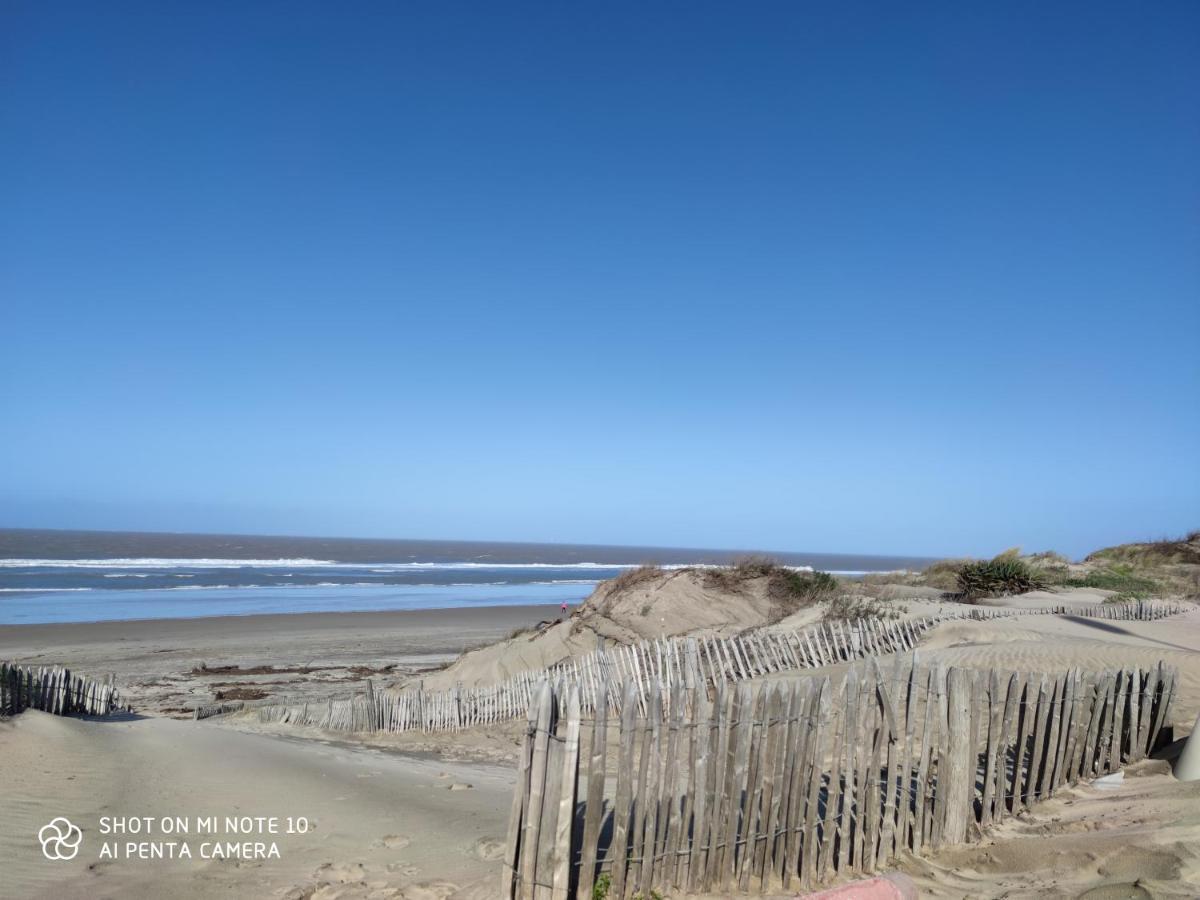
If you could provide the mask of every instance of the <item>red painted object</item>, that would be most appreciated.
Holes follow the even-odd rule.
[[[911,879],[900,873],[891,873],[885,876],[868,879],[847,884],[814,893],[799,895],[802,900],[917,900],[918,894],[916,886]]]

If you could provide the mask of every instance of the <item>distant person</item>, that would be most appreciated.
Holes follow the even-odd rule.
[[[568,611],[568,604],[566,601],[562,601],[560,609],[563,616],[567,615]]]

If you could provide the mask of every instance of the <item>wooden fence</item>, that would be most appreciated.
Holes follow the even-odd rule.
[[[619,725],[601,704],[589,720],[582,715],[582,685],[571,684],[562,699],[547,681],[531,706],[511,810],[500,894],[506,898],[590,898],[595,880],[604,877],[613,900],[660,891],[720,893],[807,889],[843,874],[872,872],[898,853],[961,843],[1072,782],[1109,772],[1150,752],[1167,720],[1176,673],[1169,667],[1046,675],[923,666],[914,654],[883,674],[876,660],[856,665],[836,685],[825,677],[716,687],[712,692],[680,682],[652,694],[647,715],[639,713],[635,683],[627,683]]]
[[[193,711],[196,719],[255,709],[262,723],[306,725],[343,732],[386,732],[455,730],[523,717],[544,681],[557,683],[556,697],[565,698],[565,685],[580,684],[582,711],[591,713],[603,699],[615,715],[622,712],[622,696],[616,684],[636,683],[638,708],[645,714],[649,695],[659,684],[680,681],[711,686],[854,660],[867,656],[911,651],[930,628],[949,619],[986,620],[1036,614],[1074,615],[1083,617],[1151,620],[1181,611],[1180,604],[1145,601],[1134,603],[1044,608],[1034,610],[965,606],[937,615],[906,620],[873,618],[824,622],[802,629],[773,627],[732,637],[671,637],[600,648],[586,655],[569,658],[548,668],[521,672],[495,685],[428,692],[419,687],[398,691],[375,691],[368,681],[365,694],[322,702],[262,701],[202,704]]]
[[[430,693],[419,689],[375,692],[369,681],[364,695],[319,703],[210,704],[196,708],[194,717],[203,718],[244,709],[256,709],[262,722],[309,725],[335,731],[387,732],[453,730],[524,717],[541,684],[549,679],[561,686],[579,683],[585,712],[605,704],[617,715],[622,711],[621,691],[607,686],[628,682],[638,685],[636,702],[644,713],[650,692],[661,683],[682,679],[689,684],[715,684],[734,682],[792,670],[828,665],[877,654],[914,650],[921,636],[937,622],[932,617],[905,621],[872,619],[827,622],[801,630],[788,629],[750,633],[731,638],[685,637],[660,639],[602,648],[580,657],[571,658],[549,668],[519,673],[499,684],[470,689],[459,687]]]
[[[34,709],[58,715],[80,714],[93,715],[106,715],[117,709],[118,699],[114,677],[110,675],[104,682],[79,676],[62,667],[24,667],[4,662],[0,664],[0,715],[14,715],[26,709]]]
[[[1063,605],[1034,608],[1006,607],[971,607],[948,615],[942,614],[938,619],[964,619],[977,621],[1028,615],[1050,615],[1091,618],[1119,621],[1153,621],[1180,613],[1186,608],[1182,603],[1174,601],[1135,600],[1083,605]]]

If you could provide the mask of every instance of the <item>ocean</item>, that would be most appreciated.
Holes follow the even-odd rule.
[[[421,609],[525,604],[576,605],[589,595],[597,582],[617,575],[624,569],[649,562],[669,567],[730,562],[746,551],[620,546],[97,532],[0,530],[0,625],[287,613]],[[912,557],[776,552],[769,554],[784,564],[852,575],[924,567],[931,559]]]

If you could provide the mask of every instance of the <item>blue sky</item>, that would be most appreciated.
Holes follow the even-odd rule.
[[[1070,551],[1200,527],[1200,64],[1198,4],[469,4],[20,4],[0,10],[0,525],[532,540],[923,554],[992,553],[1014,544]]]

